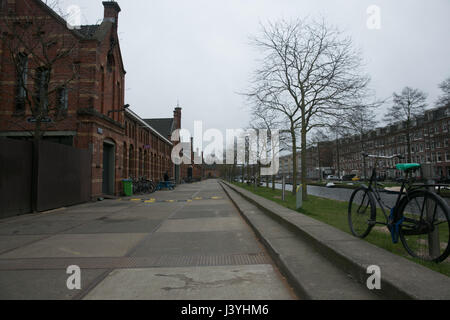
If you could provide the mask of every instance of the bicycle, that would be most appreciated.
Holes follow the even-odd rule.
[[[447,259],[450,253],[450,226],[449,219],[450,211],[449,206],[445,200],[435,193],[426,188],[436,188],[436,185],[414,184],[412,174],[422,168],[421,164],[397,164],[396,169],[404,172],[405,176],[395,205],[391,208],[385,204],[380,195],[381,190],[377,178],[377,170],[378,160],[385,159],[390,160],[398,158],[405,159],[399,155],[389,157],[369,155],[363,152],[363,157],[375,159],[372,175],[368,186],[363,186],[355,190],[351,196],[348,211],[348,221],[350,229],[354,236],[364,239],[368,236],[375,226],[379,225],[387,227],[391,235],[393,243],[397,244],[400,239],[406,251],[413,257],[425,261],[440,263]],[[377,203],[387,222],[377,222]],[[385,213],[388,208],[391,214]]]
[[[133,182],[133,194],[145,194],[154,193],[157,189],[155,184],[152,180],[148,180],[144,177],[142,177],[138,179],[131,178]]]

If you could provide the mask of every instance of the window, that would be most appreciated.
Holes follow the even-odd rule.
[[[450,152],[446,152],[446,162],[450,162]]]
[[[437,153],[437,162],[442,162],[442,154],[441,153]]]
[[[26,87],[27,83],[28,67],[28,56],[23,53],[19,53],[17,57],[17,69],[16,92],[16,99],[15,103],[16,107],[16,112],[24,112],[25,110]]]
[[[113,54],[111,52],[109,55],[108,53],[107,60],[107,68],[108,72],[112,72],[114,68],[115,64],[115,59]]]
[[[48,88],[49,78],[50,74],[48,69],[44,68],[40,68],[36,70],[35,83],[35,94],[34,98],[35,106],[38,111],[47,111],[48,107]]]
[[[58,111],[63,113],[67,112],[68,108],[68,90],[66,86],[58,88],[57,92],[58,100]]]

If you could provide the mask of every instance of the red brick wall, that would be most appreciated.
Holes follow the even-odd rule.
[[[147,128],[142,128],[142,124],[132,117],[125,116],[125,112],[107,112],[122,109],[125,103],[125,72],[122,61],[116,25],[112,25],[102,41],[81,39],[33,0],[7,1],[18,15],[31,15],[46,19],[46,26],[50,32],[75,44],[75,50],[70,57],[54,66],[52,81],[65,80],[70,72],[67,68],[75,62],[79,65],[78,79],[70,82],[68,101],[68,115],[66,119],[48,128],[47,131],[75,131],[74,147],[92,150],[92,197],[96,198],[102,195],[103,153],[103,144],[106,139],[115,143],[115,194],[120,196],[122,189],[122,179],[132,176],[136,177],[145,176],[160,181],[166,171],[173,177],[173,166],[170,158],[171,144],[165,141]],[[22,132],[33,129],[33,125],[29,124],[25,121],[32,113],[28,110],[26,115],[14,116],[15,104],[14,98],[16,78],[15,68],[9,56],[6,43],[0,43],[0,132]],[[30,57],[30,73],[39,61],[36,57]],[[107,16],[111,16],[111,10],[105,10]],[[181,124],[181,111],[179,111],[179,121]],[[34,85],[30,80],[29,87]],[[111,39],[115,39],[112,46]],[[149,145],[150,149],[145,148]]]

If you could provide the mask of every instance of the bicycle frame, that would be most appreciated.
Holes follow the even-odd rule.
[[[404,197],[408,197],[410,192],[414,190],[427,187],[427,185],[413,186],[410,179],[411,171],[407,171],[405,177],[402,182],[400,192],[395,203],[394,207],[390,208],[383,202],[380,193],[378,186],[377,171],[378,159],[386,159],[403,158],[402,156],[398,155],[392,157],[374,156],[370,156],[366,154],[364,156],[376,159],[374,166],[372,170],[372,174],[369,182],[368,189],[375,197],[375,201],[379,206],[386,220],[386,223],[376,221],[372,222],[376,225],[391,226],[399,221],[398,212],[397,210],[401,202]],[[391,210],[390,211],[390,215],[387,214],[387,209]]]

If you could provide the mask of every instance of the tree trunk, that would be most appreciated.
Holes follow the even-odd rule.
[[[302,125],[301,136],[302,143],[301,152],[301,174],[302,194],[303,200],[306,201],[308,197],[307,172],[307,165],[306,161],[307,157],[307,147],[306,149],[307,142],[307,138],[306,125]],[[296,186],[295,184],[294,191],[296,191]]]
[[[318,158],[319,172],[319,180],[321,183],[323,179],[322,174],[321,162],[320,145],[320,140],[317,145],[318,154]]]
[[[340,173],[340,161],[339,144],[339,140],[337,135],[336,137],[336,158],[337,174],[338,178],[341,178]]]
[[[276,177],[274,174],[272,177],[272,190],[275,191],[276,189],[275,182],[276,184]]]
[[[408,152],[407,161],[408,163],[412,163],[412,159],[411,144],[411,140],[409,124],[407,124],[407,130],[406,134],[407,140],[407,154]]]
[[[295,197],[296,194],[297,178],[297,169],[298,165],[297,160],[297,144],[295,132],[295,129],[291,128],[292,142],[292,147],[293,167],[293,173],[292,182],[293,188],[292,193]]]

